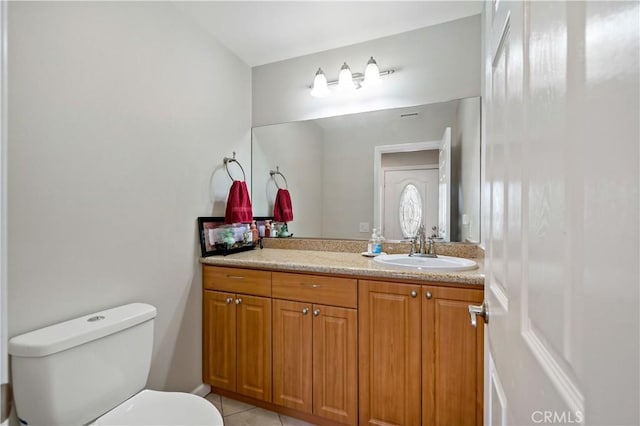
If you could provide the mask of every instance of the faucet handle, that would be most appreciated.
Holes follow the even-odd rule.
[[[400,242],[409,244],[410,248],[409,256],[412,256],[416,254],[416,246],[418,239],[417,233],[416,236],[412,237],[407,237],[401,240],[400,241]]]
[[[415,247],[416,242],[416,238],[414,238],[410,240],[410,251],[409,256],[411,256],[415,255],[416,252]]]

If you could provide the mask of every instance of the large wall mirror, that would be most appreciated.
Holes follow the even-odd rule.
[[[291,197],[294,218],[288,225],[289,231],[296,237],[368,239],[374,227],[380,229],[387,240],[400,240],[414,236],[418,227],[423,224],[430,234],[432,227],[445,241],[480,242],[480,98],[474,97],[438,103],[257,127],[252,129],[252,200],[254,216],[272,216],[277,189],[287,187]]]

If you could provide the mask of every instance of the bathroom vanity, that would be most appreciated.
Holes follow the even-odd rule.
[[[317,424],[482,425],[483,359],[483,329],[481,321],[475,329],[470,325],[468,305],[483,303],[483,269],[453,273],[441,273],[391,269],[354,253],[295,250],[265,249],[223,257],[203,258],[203,380],[212,386],[212,391]]]

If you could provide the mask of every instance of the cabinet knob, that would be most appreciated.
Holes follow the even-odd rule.
[[[425,296],[427,299],[431,299],[432,297],[432,293],[429,291],[428,290],[425,294]]]
[[[414,289],[410,294],[412,298],[416,298],[417,297],[417,293]]]
[[[236,305],[238,305],[242,303],[242,299],[241,298],[237,298],[235,301]]]
[[[302,313],[303,315],[307,315],[309,311],[309,308],[306,307],[302,309]]]
[[[227,304],[231,304],[231,303],[233,300],[233,298],[229,297],[225,299],[225,301]]]
[[[320,309],[316,309],[313,311],[313,315],[315,316],[319,316],[320,314]]]

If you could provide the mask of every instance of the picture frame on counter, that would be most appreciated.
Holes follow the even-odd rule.
[[[253,249],[259,245],[259,239],[254,241],[248,229],[248,224],[225,224],[224,217],[197,217],[199,239],[202,257],[217,255],[224,255]]]

